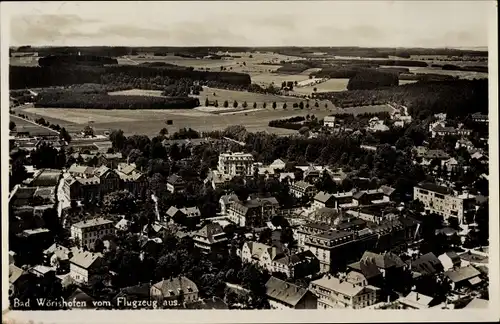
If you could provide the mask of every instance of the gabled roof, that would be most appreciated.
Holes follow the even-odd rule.
[[[180,277],[177,277],[163,280],[153,285],[153,286],[161,291],[164,297],[179,296],[181,292],[185,294],[190,293],[198,293],[198,288],[194,282],[187,278],[183,276]]]
[[[396,189],[385,185],[383,185],[379,188],[383,193],[383,194],[387,196],[391,196],[394,192],[395,190]]]
[[[86,293],[84,292],[79,288],[77,288],[66,300],[69,302],[77,301],[89,303],[90,306],[91,304],[94,299]]]
[[[308,188],[313,186],[313,185],[307,182],[300,180],[302,181],[298,181],[293,184],[293,186],[301,189],[304,190]]]
[[[450,188],[442,186],[440,186],[436,184],[428,182],[420,182],[417,187],[430,191],[439,193],[445,195],[447,195],[452,194],[452,190]]]
[[[341,280],[338,278],[330,275],[326,275],[321,278],[310,283],[318,286],[326,288],[326,289],[334,291],[338,293],[352,297],[357,295],[364,291],[366,287],[362,285],[358,285],[351,283],[346,280]]]
[[[94,253],[87,251],[80,251],[82,252],[75,253],[73,257],[70,260],[70,262],[81,267],[85,269],[89,268],[98,260],[102,257],[102,254],[98,253]]]
[[[317,257],[309,250],[305,250],[307,251],[300,252],[292,255],[279,258],[273,261],[281,264],[294,266],[295,265],[301,263],[305,261],[311,261],[315,259],[317,260]]]
[[[469,266],[451,270],[445,272],[445,275],[451,280],[455,283],[457,283],[461,282],[465,280],[469,280],[480,275],[481,273],[476,269],[473,266],[469,265]]]
[[[85,228],[90,227],[103,225],[108,224],[112,224],[113,222],[114,221],[110,220],[100,217],[96,218],[81,221],[72,225],[72,227],[79,228]]]
[[[431,275],[439,272],[443,270],[442,264],[438,258],[431,252],[421,256],[415,260],[408,262],[411,264],[412,270],[424,275]]]
[[[477,298],[473,298],[464,308],[465,309],[487,309],[489,306],[489,301],[484,299]]]
[[[356,262],[349,265],[349,268],[353,269],[359,272],[365,276],[365,278],[370,279],[378,276],[382,274],[381,272],[375,263],[369,262],[368,263],[365,259],[360,261]]]
[[[434,297],[427,296],[417,292],[411,291],[406,297],[399,299],[399,302],[418,309],[429,308],[434,299]]]
[[[294,284],[286,282],[275,277],[271,277],[266,284],[266,295],[270,298],[280,301],[288,305],[293,306],[297,305],[302,299],[306,294],[308,290]]]
[[[362,255],[361,261],[365,260],[367,262],[371,262],[375,264],[379,268],[383,269],[387,269],[393,267],[402,267],[406,265],[398,256],[391,252],[386,252],[382,254],[379,254],[367,251]]]
[[[26,272],[22,269],[18,267],[13,264],[10,264],[9,267],[9,282],[10,284],[14,284],[23,274],[26,274]]]
[[[173,185],[178,184],[184,183],[183,178],[175,174],[168,176],[167,182]]]
[[[226,239],[225,234],[223,230],[221,225],[217,223],[209,223],[197,232],[197,235],[206,238],[210,243],[214,243],[223,239]]]
[[[251,254],[251,257],[255,259],[260,259],[263,253],[267,251],[269,253],[271,260],[274,260],[277,256],[281,255],[281,250],[275,247],[272,247],[268,245],[261,243],[252,241],[248,241],[243,244],[247,246],[248,246],[249,249]]]
[[[328,202],[333,196],[332,194],[327,193],[323,191],[321,191],[314,196],[314,200],[319,202],[324,203]]]

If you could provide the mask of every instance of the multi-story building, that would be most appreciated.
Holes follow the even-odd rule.
[[[113,225],[113,221],[100,217],[92,219],[81,221],[77,223],[71,225],[71,238],[78,241],[82,247],[84,246],[89,249],[93,248],[94,244],[97,239],[102,239],[103,236],[110,235],[115,233],[115,228]]]
[[[307,236],[320,234],[332,229],[332,227],[325,223],[309,222],[304,224],[299,225],[294,231],[294,237],[297,241],[297,244],[300,251],[305,251],[305,241]]]
[[[316,194],[317,190],[315,186],[307,182],[303,181],[297,181],[290,186],[290,193],[297,198],[308,197],[312,197]]]
[[[168,308],[182,307],[184,303],[196,302],[199,298],[198,294],[199,292],[198,288],[194,282],[183,276],[179,277],[171,278],[163,280],[151,286],[150,291],[150,295],[151,299],[158,301],[160,305],[163,305]]]
[[[332,194],[330,194],[322,191],[317,193],[314,197],[312,205],[313,209],[318,209],[326,207],[330,208],[334,207],[335,200]]]
[[[319,261],[315,255],[310,251],[305,251],[279,258],[272,261],[272,266],[273,272],[277,272],[284,273],[287,277],[296,279],[305,277],[309,275],[313,275],[319,271]]]
[[[199,248],[202,252],[207,253],[222,253],[227,252],[227,243],[228,239],[221,225],[217,223],[209,223],[197,232],[193,237],[195,247]]]
[[[75,253],[70,260],[70,277],[78,283],[88,283],[91,276],[97,273],[100,265],[102,261],[102,255],[99,253],[94,253],[87,251],[80,251]]]
[[[332,309],[339,308],[360,309],[375,304],[377,301],[377,296],[379,288],[369,285],[365,277],[361,274],[353,272],[349,272],[346,277],[335,277],[329,274],[317,280],[311,282],[310,286],[310,290],[318,296],[317,305],[317,309]]]
[[[349,249],[353,246],[356,241],[355,238],[355,233],[350,231],[342,231],[333,230],[325,232],[319,234],[306,236],[304,244],[304,249],[309,250],[319,259],[320,265],[320,272],[327,272],[344,264],[348,260],[344,260],[350,253]]]
[[[228,218],[233,222],[239,226],[262,227],[274,216],[276,215],[279,208],[279,204],[275,197],[271,197],[269,198],[259,198],[243,201],[234,201],[229,207],[228,214]]]
[[[459,224],[464,223],[465,215],[470,212],[474,212],[475,208],[475,196],[466,193],[461,194],[457,194],[449,188],[437,185],[433,183],[423,182],[414,188],[414,199],[421,201],[424,205],[425,209],[442,216],[446,219],[453,217],[457,218]]]
[[[148,184],[146,176],[141,171],[137,170],[135,164],[119,163],[116,172],[121,180],[121,188],[127,190],[137,197],[144,197],[146,193],[146,189]]]
[[[283,252],[279,248],[270,246],[259,242],[248,241],[243,244],[240,254],[242,262],[252,263],[258,265],[263,268],[271,272],[273,271],[273,261],[284,256]]]
[[[235,153],[230,152],[228,153],[223,153],[219,155],[218,170],[221,174],[226,175],[233,176],[251,176],[253,173],[253,165],[254,159],[252,155],[248,153],[237,152]]]
[[[477,112],[473,114],[472,113],[471,117],[474,122],[483,123],[488,123],[489,119],[489,118],[488,114],[483,114],[479,112]]]
[[[325,116],[324,119],[324,126],[328,128],[335,128],[335,116]]]
[[[167,180],[167,191],[171,193],[177,193],[182,192],[185,188],[185,181],[180,176],[176,175],[171,175]]]
[[[317,309],[317,297],[312,292],[307,289],[274,277],[271,277],[266,284],[266,294],[272,309],[278,309],[282,310],[287,309]]]

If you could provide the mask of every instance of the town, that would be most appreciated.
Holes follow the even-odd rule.
[[[18,309],[53,309],[86,308],[108,309],[163,308],[202,309],[444,309],[485,308],[488,303],[488,187],[488,116],[479,112],[450,116],[445,113],[412,116],[404,106],[389,102],[393,110],[390,114],[338,115],[316,118],[311,110],[302,120],[274,122],[281,125],[300,124],[298,133],[286,136],[250,131],[238,124],[222,130],[204,131],[182,128],[175,131],[159,130],[157,136],[126,135],[120,129],[97,135],[90,122],[79,132],[70,133],[57,125],[21,114],[10,116],[9,293],[12,305]]]

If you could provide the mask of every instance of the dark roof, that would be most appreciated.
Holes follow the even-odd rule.
[[[393,194],[395,190],[394,188],[384,185],[383,184],[380,188],[380,189],[383,193],[384,195],[389,196]]]
[[[359,199],[364,195],[367,193],[364,191],[358,191],[354,193],[352,197],[355,199]]]
[[[451,194],[452,192],[453,191],[449,188],[432,183],[428,182],[423,182],[419,184],[418,183],[418,187],[426,190],[439,193],[445,195]]]
[[[187,278],[182,276],[183,277],[178,277],[166,279],[155,284],[153,286],[161,291],[164,297],[168,297],[172,295],[178,296],[181,290],[184,294],[187,293],[198,292],[198,288],[197,288],[196,284]]]
[[[323,191],[321,191],[314,196],[314,200],[324,203],[328,202],[328,201],[334,196]]]
[[[279,279],[275,277],[271,277],[266,284],[266,294],[269,298],[277,300],[288,305],[293,306],[297,305],[302,299],[304,297],[308,290],[296,285]]]
[[[169,176],[167,180],[168,183],[173,184],[183,183],[184,182],[182,178],[182,177],[179,176],[175,174],[174,174],[170,176]]]
[[[442,150],[438,149],[434,150],[429,150],[423,154],[423,157],[430,159],[436,158],[437,159],[447,159],[450,157],[449,154]]]
[[[374,263],[377,267],[383,269],[387,269],[393,267],[401,267],[406,265],[395,253],[388,252],[381,254],[374,253],[367,250],[363,255],[360,261],[364,261]]]
[[[126,297],[127,299],[142,300],[149,299],[150,295],[150,287],[151,287],[149,283],[144,283],[146,284],[141,284],[133,286],[131,286],[121,289],[119,293],[115,296],[114,300],[115,300],[119,297]]]
[[[463,267],[456,269],[450,270],[445,272],[445,275],[452,281],[456,283],[471,279],[472,278],[479,276],[481,273],[476,269],[472,266],[466,266],[468,267]]]
[[[197,232],[197,235],[205,238],[209,240],[209,242],[213,243],[218,240],[225,238],[225,233],[221,225],[217,223],[209,223]]]
[[[355,270],[359,272],[364,275],[367,279],[370,279],[378,276],[382,274],[381,272],[375,263],[369,262],[365,260],[361,260],[361,261],[356,262],[349,265],[350,268]]]
[[[415,260],[410,260],[410,265],[411,263],[412,270],[420,273],[424,275],[430,275],[434,274],[443,270],[442,264],[436,256],[431,252],[421,256]]]
[[[305,251],[301,252],[275,260],[275,262],[276,262],[287,265],[293,265],[306,261],[311,261],[318,258],[309,250]]]

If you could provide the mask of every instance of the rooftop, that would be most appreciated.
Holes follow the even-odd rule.
[[[91,219],[87,220],[84,220],[79,222],[72,225],[72,227],[81,228],[85,228],[103,225],[107,224],[111,224],[114,222],[113,221],[100,217]]]
[[[438,185],[433,183],[427,182],[423,182],[419,184],[416,186],[422,189],[430,191],[439,193],[445,195],[451,195],[453,192],[450,188]]]
[[[282,302],[288,305],[293,306],[297,305],[308,291],[307,289],[301,287],[296,285],[279,279],[275,277],[271,277],[266,284],[266,293],[268,297]]]

